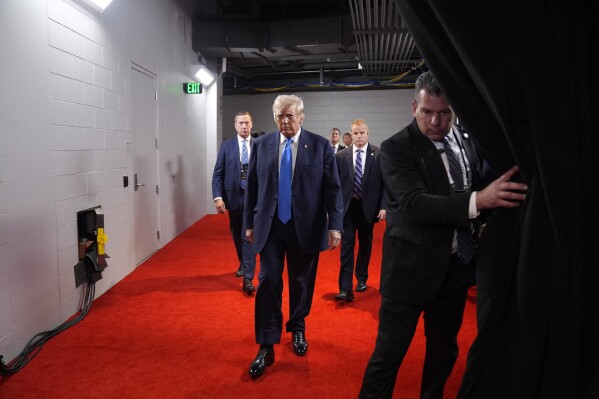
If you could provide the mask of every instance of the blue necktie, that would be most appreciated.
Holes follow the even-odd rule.
[[[475,252],[475,242],[470,228],[464,227],[456,228],[457,232],[458,250],[458,256],[465,264],[469,264]],[[457,154],[453,150],[446,136],[443,141],[444,147],[444,151],[447,157],[449,168],[449,172],[457,190],[462,190],[465,188],[461,164]]]
[[[362,198],[362,185],[361,185],[363,174],[363,170],[361,154],[364,150],[358,149],[356,152],[355,168],[354,181],[354,188],[352,197],[359,200]]]
[[[242,140],[242,148],[241,159],[242,171],[244,167],[245,164],[245,168],[247,168],[248,162],[248,158],[247,139],[243,139],[245,140]],[[244,190],[247,186],[247,179],[243,177],[247,177],[247,175],[243,173],[242,172],[242,178],[240,184]]]
[[[291,193],[292,171],[292,156],[291,145],[292,139],[288,138],[285,144],[281,159],[278,190],[278,217],[285,225],[291,218]]]

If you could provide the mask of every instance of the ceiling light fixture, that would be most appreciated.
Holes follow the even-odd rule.
[[[113,0],[77,0],[81,3],[87,6],[100,13],[101,13],[109,6],[112,1]]]
[[[203,86],[207,87],[214,81],[214,77],[212,75],[205,67],[201,66],[199,70],[196,74],[196,78],[200,81]]]

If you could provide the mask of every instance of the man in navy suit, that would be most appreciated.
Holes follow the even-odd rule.
[[[336,153],[341,150],[346,148],[344,145],[340,144],[340,130],[337,128],[332,128],[330,131],[330,136],[329,138],[330,142],[334,149],[335,154]]]
[[[336,158],[342,191],[344,208],[343,229],[340,258],[339,288],[340,292],[336,295],[335,300],[353,301],[354,297],[352,288],[354,269],[354,250],[357,232],[359,247],[355,265],[355,273],[357,280],[356,292],[362,292],[367,290],[368,268],[371,255],[374,223],[385,219],[385,206],[383,202],[384,186],[381,175],[379,160],[380,151],[378,147],[368,143],[369,130],[365,120],[357,119],[351,123],[351,131],[353,139],[353,144],[336,154]]]
[[[231,231],[239,263],[236,275],[243,278],[243,291],[249,294],[255,291],[252,281],[254,277],[256,264],[256,256],[253,247],[246,237],[243,228],[244,195],[247,182],[247,171],[249,164],[249,160],[251,140],[250,134],[252,127],[252,118],[249,112],[240,112],[236,114],[234,124],[237,134],[235,138],[223,142],[219,151],[212,178],[212,189],[215,206],[218,213],[223,214],[228,210]]]
[[[442,399],[444,387],[458,356],[457,337],[462,321],[471,270],[474,265],[474,244],[473,223],[482,210],[504,207],[517,207],[525,198],[526,185],[509,181],[517,171],[516,165],[486,186],[481,171],[481,163],[469,138],[453,125],[455,118],[453,111],[432,74],[427,71],[419,76],[415,84],[415,98],[412,104],[413,120],[411,124],[382,143],[380,161],[387,198],[387,223],[384,235],[380,285],[381,301],[378,332],[375,349],[368,363],[358,398],[392,398],[398,371],[416,330],[420,315],[424,314],[426,349],[421,386],[420,399]]]
[[[342,229],[342,196],[333,149],[328,139],[301,128],[304,118],[304,107],[302,99],[294,95],[280,95],[275,99],[272,110],[279,130],[254,140],[249,169],[244,218],[247,236],[260,256],[259,284],[255,300],[255,326],[256,342],[260,345],[258,353],[250,366],[249,373],[252,378],[262,375],[267,367],[274,362],[274,344],[280,343],[283,318],[282,309],[283,271],[286,260],[287,266],[289,301],[289,319],[286,324],[286,332],[291,332],[294,351],[298,356],[306,355],[308,344],[305,335],[305,319],[310,312],[320,251],[338,246]]]

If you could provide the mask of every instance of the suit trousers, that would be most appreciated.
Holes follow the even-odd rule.
[[[406,304],[387,297],[382,298],[379,314],[379,327],[374,351],[366,368],[359,396],[360,399],[373,398],[392,398],[394,388],[399,368],[414,336],[420,315],[424,312],[424,324],[426,340],[426,349],[421,388],[420,399],[442,399],[445,384],[453,368],[458,355],[457,335],[462,324],[463,315],[468,287],[468,277],[471,271],[456,255],[452,255],[448,272],[440,292],[433,301],[425,305]]]
[[[287,266],[289,301],[289,319],[286,325],[286,332],[305,331],[305,318],[310,312],[313,298],[316,275],[319,257],[319,253],[306,253],[302,251],[298,242],[293,217],[287,224],[283,224],[276,216],[276,212],[267,241],[260,255],[260,271],[258,277],[259,281],[255,301],[255,327],[256,343],[261,344],[279,344],[282,333],[282,313],[283,271],[286,260]]]
[[[245,231],[243,229],[243,207],[241,204],[237,210],[228,210],[229,218],[229,225],[237,255],[239,262],[239,266],[242,268],[244,280],[246,278],[253,279],[255,274],[256,260],[256,255],[254,251],[253,246],[248,240],[245,235]]]
[[[372,245],[374,224],[367,221],[363,213],[361,200],[352,199],[343,220],[343,227],[344,231],[341,242],[340,259],[339,290],[352,289],[354,269],[354,250],[356,239],[356,231],[358,240],[358,251],[355,266],[355,275],[358,281],[366,282],[368,278],[368,268],[372,250]]]

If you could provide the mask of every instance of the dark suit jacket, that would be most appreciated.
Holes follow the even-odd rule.
[[[342,150],[346,148],[347,148],[347,147],[341,144],[338,144],[337,150],[336,154],[337,153]]]
[[[298,240],[302,250],[306,253],[316,253],[328,249],[328,230],[337,230],[342,232],[342,204],[341,191],[333,149],[327,139],[302,128],[299,139],[292,183],[292,214]],[[254,247],[256,252],[261,252],[267,240],[273,220],[276,216],[278,189],[280,132],[273,132],[254,140],[250,162],[244,214],[245,229],[254,229]]]
[[[429,138],[422,134],[414,120],[411,124],[381,144],[381,170],[388,198],[387,215],[387,226],[385,231],[380,291],[383,296],[414,304],[424,304],[435,298],[442,284],[449,264],[454,228],[469,225],[468,213],[470,193],[452,193],[446,169],[439,152]],[[472,190],[481,189],[480,163],[470,139],[463,138],[462,142],[472,169]]]
[[[243,205],[244,197],[244,193],[240,186],[241,176],[241,168],[240,155],[238,141],[238,137],[236,134],[235,138],[226,141],[222,143],[219,151],[214,169],[212,180],[212,190],[213,198],[222,197],[227,209],[232,210],[236,210]],[[254,139],[251,139],[249,146]]]
[[[381,175],[379,159],[381,149],[369,143],[368,146],[368,153],[362,154],[366,159],[363,173],[362,184],[362,209],[367,222],[374,223],[378,221],[377,217],[379,210],[385,209],[386,204],[383,200],[384,196],[384,186]],[[349,147],[336,153],[337,166],[341,184],[344,208],[343,212],[344,216],[348,211],[353,192],[354,184],[355,170],[353,162],[353,156],[354,146],[350,145]]]

